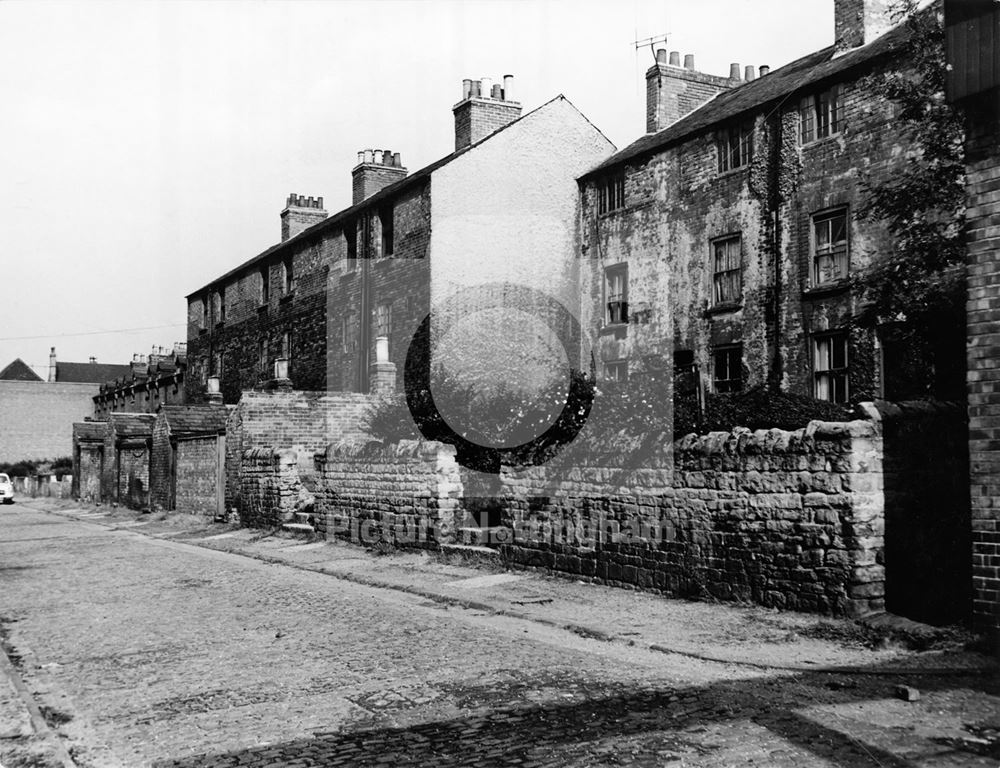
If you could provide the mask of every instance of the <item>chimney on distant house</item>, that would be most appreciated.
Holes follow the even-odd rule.
[[[513,99],[513,75],[504,75],[502,84],[493,84],[490,78],[475,80],[467,79],[463,80],[462,100],[453,107],[455,126],[455,150],[458,151],[475,143],[517,119],[521,116],[522,105]]]
[[[285,209],[280,213],[281,223],[281,239],[283,243],[313,225],[326,218],[328,214],[323,208],[323,197],[316,198],[299,195],[293,193],[288,196]]]
[[[393,152],[388,149],[366,149],[358,152],[358,163],[352,170],[352,204],[355,205],[370,197],[382,189],[406,177],[408,171],[402,164],[399,152]]]
[[[55,382],[57,374],[57,362],[55,346],[54,346],[50,348],[49,363],[48,382]]]
[[[694,56],[690,54],[684,56],[684,65],[680,66],[680,53],[676,51],[668,53],[664,48],[656,51],[656,62],[646,73],[647,92],[646,133],[655,133],[667,127],[701,106],[719,93],[742,83],[738,64],[732,65],[730,78],[701,73],[695,69]]]
[[[835,47],[838,53],[867,44],[888,31],[894,24],[892,6],[894,0],[835,0]]]

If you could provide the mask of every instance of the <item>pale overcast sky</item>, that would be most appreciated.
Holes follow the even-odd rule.
[[[358,150],[370,147],[397,150],[411,172],[447,154],[453,149],[452,106],[460,99],[462,78],[515,76],[516,95],[528,112],[561,92],[620,148],[644,133],[644,70],[653,62],[649,48],[635,51],[634,39],[670,33],[667,49],[694,54],[698,70],[726,76],[732,63],[779,66],[833,42],[833,0],[635,0],[631,2],[386,0],[310,2],[0,2],[0,368],[19,356],[45,375],[51,345],[62,360],[118,362],[185,338],[185,295],[280,240],[279,213],[289,192],[323,197],[330,214],[350,204],[350,174]]]

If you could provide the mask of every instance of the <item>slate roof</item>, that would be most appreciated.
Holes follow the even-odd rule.
[[[33,381],[44,381],[38,374],[19,358],[17,358],[0,371],[0,380]]]
[[[181,435],[216,434],[225,432],[228,410],[224,405],[190,405],[186,406],[177,405],[173,406],[161,406],[160,411],[165,417],[173,435]]]
[[[74,423],[73,428],[74,434],[78,439],[100,440],[104,440],[107,427],[107,422],[99,421],[101,422],[82,422]]]
[[[756,79],[722,92],[698,109],[658,132],[645,135],[581,176],[582,181],[603,170],[630,160],[650,155],[686,140],[725,121],[769,107],[776,106],[790,98],[832,83],[850,70],[867,65],[898,52],[905,44],[909,36],[907,23],[902,23],[870,43],[835,56],[835,47],[831,46],[803,57]]]
[[[223,283],[231,277],[276,254],[328,229],[335,229],[344,222],[356,216],[363,211],[429,177],[432,173],[528,117],[555,102],[564,101],[574,108],[584,119],[590,121],[564,95],[560,94],[533,110],[526,113],[476,142],[454,152],[408,175],[404,178],[384,188],[361,202],[332,215],[308,228],[290,239],[274,245],[189,294],[184,298],[190,298]]]
[[[131,374],[131,365],[125,365],[90,363],[56,362],[56,381],[70,383],[88,383],[101,384]]]
[[[113,426],[118,437],[150,437],[152,433],[152,428],[155,421],[155,416],[151,414],[123,413],[110,413],[110,421]]]

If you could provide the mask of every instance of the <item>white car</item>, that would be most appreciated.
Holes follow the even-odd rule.
[[[14,492],[13,485],[7,474],[0,473],[0,502],[5,503],[12,503],[13,501]]]

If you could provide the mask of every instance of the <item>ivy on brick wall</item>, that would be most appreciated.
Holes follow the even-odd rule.
[[[871,267],[855,274],[852,282],[865,307],[858,321],[869,324],[897,323],[914,347],[927,353],[938,370],[937,396],[949,396],[961,381],[953,369],[964,363],[954,353],[964,349],[965,287],[963,229],[965,209],[964,167],[964,122],[958,110],[945,99],[946,60],[943,21],[938,4],[916,13],[917,0],[898,0],[895,12],[906,15],[910,36],[900,59],[911,66],[870,76],[864,84],[874,97],[890,100],[897,105],[898,121],[905,129],[910,144],[905,167],[885,183],[865,185],[866,200],[860,216],[869,220],[883,222],[894,237],[895,247],[875,259]]]

